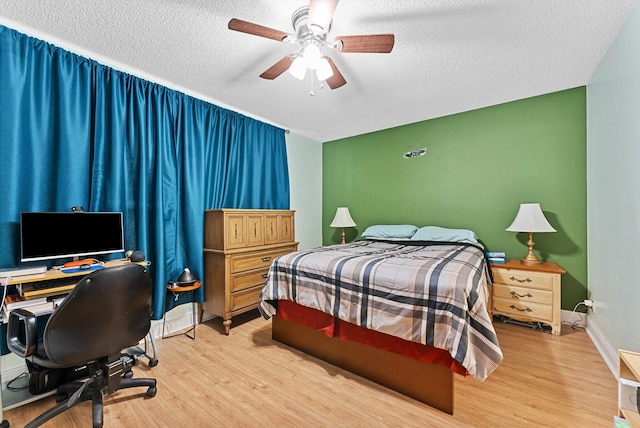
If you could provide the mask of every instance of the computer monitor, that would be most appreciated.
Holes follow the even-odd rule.
[[[124,252],[123,215],[119,212],[22,212],[20,222],[21,262],[63,258],[76,258],[95,255]]]

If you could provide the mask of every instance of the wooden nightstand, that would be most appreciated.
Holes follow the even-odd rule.
[[[552,262],[544,262],[537,264],[526,264],[514,259],[509,259],[505,264],[490,264],[493,275],[493,283],[491,293],[491,315],[503,315],[516,320],[531,322],[538,322],[551,325],[553,335],[559,335],[561,330],[561,275],[566,271],[557,264]]]

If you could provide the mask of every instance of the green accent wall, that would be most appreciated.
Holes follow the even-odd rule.
[[[586,178],[586,87],[568,90],[334,141],[323,144],[323,245],[340,243],[340,231],[329,227],[337,206],[348,206],[357,227],[346,231],[348,240],[357,239],[367,226],[375,224],[398,224],[433,225],[474,230],[488,251],[506,251],[508,258],[522,258],[527,252],[527,234],[504,231],[515,217],[520,203],[539,202],[550,224],[559,232],[534,234],[536,256],[561,264],[567,271],[562,280],[562,308],[569,311],[587,296]],[[426,148],[425,156],[406,159],[403,154]]]

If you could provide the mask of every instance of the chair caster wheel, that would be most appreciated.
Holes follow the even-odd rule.
[[[133,372],[131,370],[124,372],[124,378],[129,379],[133,377]]]
[[[147,398],[150,398],[155,397],[155,396],[157,392],[157,388],[155,387],[149,387],[145,395],[146,395]]]
[[[149,361],[149,367],[153,367],[157,366],[159,362],[158,359],[153,359]]]

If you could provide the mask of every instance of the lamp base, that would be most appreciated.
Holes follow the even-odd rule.
[[[534,255],[532,259],[531,257],[530,259],[529,254],[528,254],[523,258],[521,259],[521,263],[528,264],[539,264],[543,262],[534,256],[536,255]]]
[[[521,262],[527,264],[537,264],[542,262],[536,256],[533,252],[533,247],[535,244],[533,240],[533,236],[532,232],[528,232],[528,243],[527,241],[528,248],[528,252],[522,260],[521,258]]]

